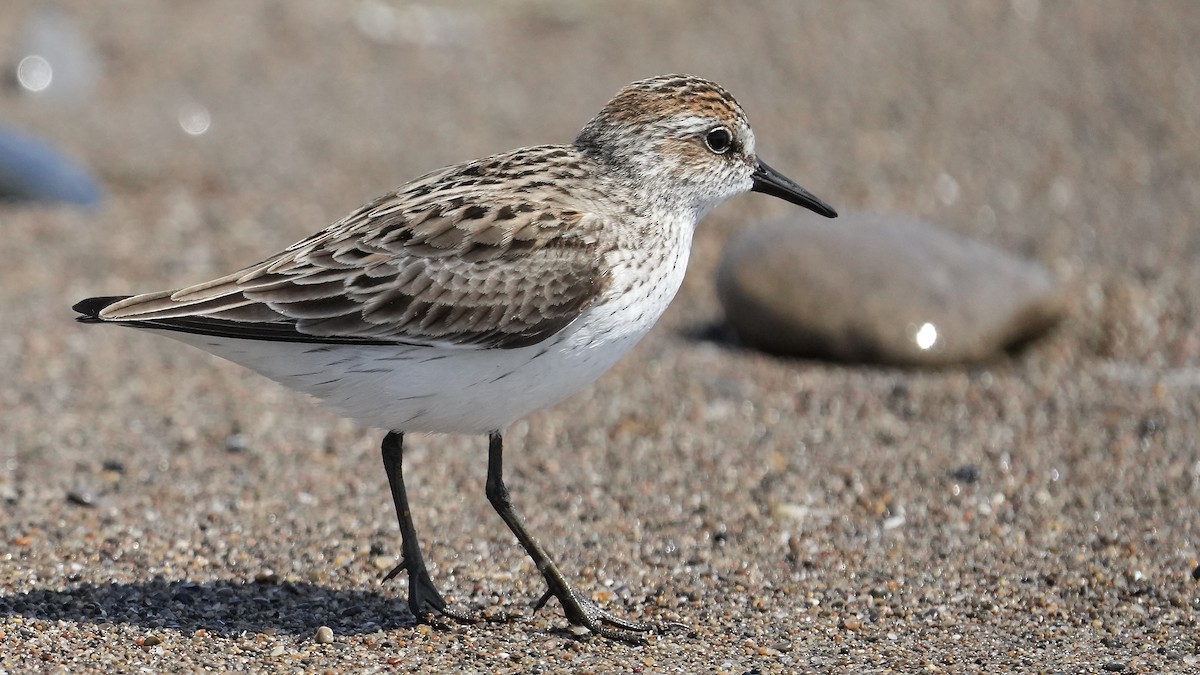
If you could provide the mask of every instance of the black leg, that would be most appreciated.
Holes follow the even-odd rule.
[[[491,504],[519,541],[545,579],[548,589],[535,605],[535,611],[544,605],[550,597],[558,598],[566,616],[572,624],[585,627],[595,633],[611,639],[640,642],[642,638],[626,631],[646,631],[650,629],[649,625],[624,619],[599,608],[589,599],[583,596],[571,586],[549,555],[527,530],[521,517],[515,509],[502,476],[502,436],[498,431],[489,434],[489,465],[486,483],[486,494]],[[610,626],[622,630],[614,630]]]
[[[392,431],[387,434],[382,443],[382,456],[396,510],[402,537],[402,561],[383,578],[384,582],[407,570],[409,579],[409,592],[408,605],[411,612],[418,620],[423,620],[428,613],[445,616],[462,621],[470,620],[467,615],[447,608],[446,603],[432,582],[422,556],[416,531],[411,516],[402,474],[403,433]]]

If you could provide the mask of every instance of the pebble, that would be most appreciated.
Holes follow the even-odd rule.
[[[68,502],[76,506],[93,507],[96,505],[97,498],[95,493],[90,489],[86,487],[78,487],[68,491],[66,497]]]
[[[103,462],[101,466],[102,470],[105,471],[119,474],[123,474],[127,471],[126,466],[122,461],[109,459]]]
[[[266,568],[256,573],[254,577],[255,583],[262,584],[275,584],[279,582],[279,576],[275,571],[269,568]]]
[[[979,482],[979,468],[974,465],[966,464],[955,469],[949,474],[953,480],[969,484],[973,484]]]
[[[245,452],[247,448],[247,441],[245,435],[239,432],[233,432],[225,439],[225,451],[234,454]]]
[[[833,221],[804,217],[758,224],[733,237],[727,245],[717,273],[717,289],[729,323],[744,343],[774,354],[899,365],[942,365],[982,361],[1013,345],[1040,334],[1059,319],[1065,311],[1064,290],[1042,265],[913,219],[851,213]]]
[[[317,644],[329,644],[333,642],[334,636],[332,629],[327,626],[321,626],[315,631],[314,640]]]

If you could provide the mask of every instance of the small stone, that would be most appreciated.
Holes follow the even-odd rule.
[[[329,644],[333,642],[334,636],[332,629],[327,626],[321,626],[315,631],[314,640],[317,644]]]
[[[96,500],[96,495],[92,490],[86,487],[80,487],[68,491],[66,496],[69,503],[79,506],[87,507],[91,507],[95,506]]]
[[[285,648],[281,645],[277,645],[272,648],[270,655],[272,657],[277,657],[282,656],[285,652]]]
[[[262,570],[255,574],[254,582],[260,584],[275,584],[279,582],[279,576],[275,571],[267,567],[266,569]]]
[[[850,213],[834,221],[803,217],[754,225],[729,241],[717,273],[717,289],[730,325],[746,344],[775,354],[900,365],[941,365],[981,361],[1039,334],[1063,316],[1066,301],[1060,284],[1039,264],[912,219]]]
[[[103,471],[111,472],[119,474],[125,473],[126,467],[124,463],[119,460],[109,459],[111,460],[106,460],[102,463],[101,467]]]
[[[1107,672],[1122,672],[1126,670],[1126,664],[1119,662],[1114,661],[1103,664],[1103,669]]]
[[[1200,565],[1197,565],[1192,572],[1192,578],[1197,581],[1200,581]]]
[[[978,483],[979,477],[979,469],[974,465],[968,465],[958,467],[950,473],[950,477],[955,481],[970,484]]]
[[[145,637],[142,642],[142,646],[149,647],[160,645],[162,643],[162,639],[154,635],[150,635]]]
[[[232,432],[225,440],[225,451],[232,454],[238,454],[246,451],[247,447],[247,442],[244,434],[237,432]]]

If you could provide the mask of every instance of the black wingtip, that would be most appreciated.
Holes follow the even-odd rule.
[[[106,296],[88,298],[79,302],[72,306],[72,310],[80,315],[75,317],[77,321],[85,323],[96,323],[102,321],[99,316],[100,312],[106,307],[131,296]]]

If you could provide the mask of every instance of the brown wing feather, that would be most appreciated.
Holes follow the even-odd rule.
[[[363,207],[338,222],[265,261],[220,278],[178,290],[131,297],[106,307],[99,315],[102,320],[130,322],[147,321],[168,329],[175,319],[183,329],[202,332],[206,319],[224,336],[244,322],[246,336],[276,339],[283,327],[316,341],[417,342],[513,347],[535,344],[564,328],[603,291],[605,285],[604,250],[595,234],[602,225],[598,216],[566,208],[556,195],[477,179],[481,171],[470,164],[432,174]],[[453,182],[458,175],[470,176],[476,180]]]

